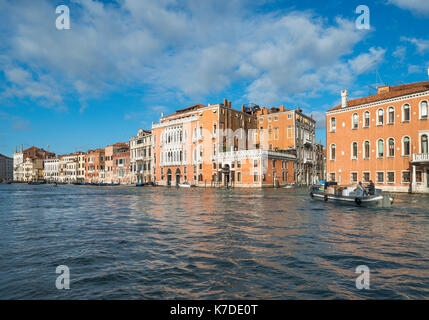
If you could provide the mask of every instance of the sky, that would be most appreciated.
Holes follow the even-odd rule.
[[[263,1],[247,0],[128,0],[106,1],[84,0],[57,1],[43,0],[0,0],[0,153],[11,157],[16,146],[38,146],[62,154],[102,147],[118,142],[128,141],[140,128],[150,129],[153,122],[158,122],[162,111],[166,114],[194,104],[220,103],[225,98],[231,101],[233,108],[240,109],[242,104],[253,103],[268,107],[284,105],[288,108],[300,107],[307,114],[312,114],[317,121],[316,139],[325,142],[325,111],[341,103],[340,90],[349,89],[349,99],[367,96],[377,82],[391,85],[428,80],[429,54],[429,0],[421,0],[314,1],[306,0]],[[57,5],[67,5],[70,10],[70,30],[57,30]],[[360,15],[355,9],[362,4],[369,6],[370,30],[357,28],[356,21]]]

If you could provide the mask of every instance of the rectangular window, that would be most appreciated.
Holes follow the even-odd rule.
[[[241,161],[238,161],[237,159],[237,168],[241,168]]]
[[[407,184],[410,183],[410,171],[402,171],[402,182],[403,184]]]
[[[395,172],[387,172],[387,183],[394,183],[395,181]]]
[[[253,179],[254,182],[258,182],[258,177],[259,177],[257,172],[254,172]]]
[[[421,183],[423,182],[422,175],[422,171],[416,171],[416,181],[417,183]]]
[[[363,182],[368,183],[371,179],[371,177],[370,172],[363,172]]]
[[[377,172],[377,176],[375,177],[377,177],[376,182],[378,183],[382,183],[380,184],[384,183],[384,172]]]
[[[256,168],[258,167],[258,160],[254,160],[253,167]]]
[[[336,174],[334,173],[330,173],[330,181],[336,181]]]
[[[237,182],[241,182],[241,172],[238,172],[237,175]]]
[[[358,173],[356,172],[352,172],[351,175],[351,183],[357,183],[358,179]]]

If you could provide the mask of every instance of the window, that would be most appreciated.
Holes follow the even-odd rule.
[[[384,172],[377,172],[376,181],[378,183],[383,184],[384,182]]]
[[[278,117],[276,115],[274,118],[274,121],[278,121]]]
[[[356,183],[358,180],[358,173],[356,172],[352,172],[351,174],[351,178],[350,182],[352,183]]]
[[[377,157],[379,158],[383,158],[384,156],[384,141],[381,139],[379,139],[377,143]]]
[[[336,158],[336,147],[335,145],[331,145],[330,150],[331,151],[330,154],[330,158],[331,160],[335,160]]]
[[[410,154],[410,138],[408,137],[404,137],[403,140],[403,156],[409,156]]]
[[[383,125],[384,123],[384,110],[382,109],[378,109],[377,114],[377,125]]]
[[[420,119],[427,119],[428,117],[428,102],[426,101],[422,101],[420,104]]]
[[[238,172],[237,175],[237,182],[241,182],[241,172]]]
[[[336,174],[334,173],[330,173],[330,177],[329,175],[330,179],[330,181],[335,181],[336,177]]]
[[[421,138],[421,153],[429,153],[428,150],[428,136],[426,135],[422,135]]]
[[[390,124],[394,124],[395,120],[395,114],[394,109],[393,107],[389,107],[388,110],[388,123]]]
[[[368,111],[367,110],[364,114],[364,127],[368,128],[369,126],[370,128],[370,112]]]
[[[395,181],[395,172],[390,171],[392,172],[387,172],[387,183],[394,183]]]
[[[370,143],[369,141],[365,141],[364,144],[364,159],[369,159],[370,157]]]
[[[416,183],[421,183],[423,182],[422,175],[422,171],[416,171]]]
[[[258,173],[256,172],[254,172],[253,176],[253,180],[254,182],[258,182]]]
[[[217,143],[213,143],[213,155],[216,155],[217,151]]]
[[[254,160],[253,167],[256,168],[258,167],[258,160]]]
[[[402,171],[402,182],[403,184],[407,184],[410,183],[410,171]]]
[[[357,113],[354,113],[352,117],[352,129],[358,129],[359,123],[359,117]]]
[[[241,168],[241,161],[238,161],[237,159],[237,168]]]
[[[388,141],[388,156],[390,157],[394,157],[395,155],[395,143],[393,138],[390,138]]]
[[[363,182],[367,182],[366,183],[370,181],[371,179],[371,177],[370,172],[363,172]]]
[[[405,104],[403,107],[403,117],[402,121],[405,122],[406,122],[410,121],[410,106],[409,104]]]
[[[330,130],[331,132],[335,132],[336,130],[336,118],[334,117],[333,116],[330,120]]]
[[[213,134],[215,135],[217,132],[217,126],[215,123],[213,126]]]
[[[279,140],[279,129],[280,128],[276,127],[274,129],[274,140]]]
[[[358,144],[357,142],[353,142],[352,145],[352,159],[357,159],[358,155]]]

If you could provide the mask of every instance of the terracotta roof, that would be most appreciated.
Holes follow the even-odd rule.
[[[332,111],[342,109],[347,109],[347,108],[369,103],[381,101],[402,96],[415,93],[427,91],[429,90],[429,81],[420,82],[389,87],[389,92],[380,93],[378,94],[362,98],[351,100],[348,101],[348,107],[344,108],[340,105],[339,105],[327,111]]]
[[[195,105],[182,109],[176,110],[176,112],[167,116],[166,115],[163,119],[167,118],[180,114],[191,111],[199,110],[198,109],[207,107],[207,106],[200,104],[195,104]]]

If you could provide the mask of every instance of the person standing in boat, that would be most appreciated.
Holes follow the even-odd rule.
[[[368,188],[369,195],[375,195],[375,186],[372,180],[370,180]]]

